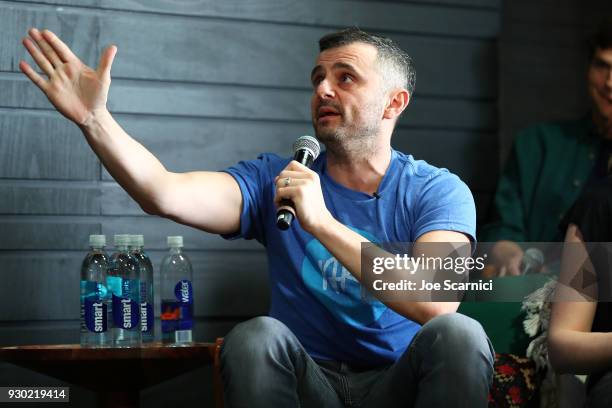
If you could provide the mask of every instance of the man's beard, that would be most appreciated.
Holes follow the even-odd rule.
[[[315,125],[314,128],[317,139],[326,146],[327,152],[338,159],[348,160],[358,158],[368,158],[374,151],[374,146],[380,129],[381,123],[378,106],[372,104],[362,108],[362,119],[361,123],[346,124],[342,123],[335,127],[328,126],[321,128]],[[345,115],[341,115],[338,119],[343,120]]]

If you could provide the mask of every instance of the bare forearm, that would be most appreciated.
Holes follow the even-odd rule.
[[[319,240],[350,273],[359,281],[363,283],[363,278],[361,274],[362,262],[362,243],[367,242],[371,242],[364,237],[342,224],[330,216],[330,220],[317,229],[316,236]],[[380,299],[383,303],[396,312],[407,318],[422,324],[436,316],[443,313],[453,312],[457,309],[452,303],[438,302],[420,302],[410,298],[407,292],[405,301],[388,301]],[[391,255],[381,250],[387,255]]]
[[[95,112],[81,127],[87,141],[102,163],[112,176],[144,210],[150,213],[157,213],[160,206],[159,202],[163,194],[162,189],[169,174],[160,161],[143,146],[126,133],[107,110]]]
[[[582,332],[570,330],[559,330],[550,334],[549,339],[549,354],[551,362],[556,371],[561,373],[588,374],[612,367],[612,333],[604,332]]]

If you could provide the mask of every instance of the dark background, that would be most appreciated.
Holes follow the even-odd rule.
[[[57,113],[38,89],[17,69],[20,58],[31,62],[20,41],[31,25],[55,31],[85,62],[96,67],[101,50],[111,42],[119,46],[113,69],[109,108],[126,131],[152,151],[171,171],[218,170],[267,150],[289,156],[292,141],[301,134],[311,134],[309,74],[317,53],[317,39],[325,33],[353,25],[392,37],[414,58],[418,74],[415,94],[393,137],[393,147],[459,174],[469,185],[476,199],[479,223],[485,220],[499,170],[518,129],[540,120],[578,118],[588,107],[585,89],[586,58],[583,38],[601,16],[612,13],[611,1],[549,0],[422,0],[418,1],[314,0],[103,0],[0,1],[0,345],[78,342],[78,274],[90,234],[106,234],[110,244],[115,233],[142,233],[156,269],[156,281],[167,235],[183,235],[194,266],[197,323],[196,340],[209,341],[226,333],[236,322],[267,312],[268,294],[265,252],[256,242],[230,241],[145,214],[108,175],[90,149],[77,127]],[[209,369],[199,370],[143,392],[143,407],[209,406],[212,402]],[[0,362],[0,385],[60,385],[58,381]],[[93,404],[92,393],[72,386],[73,406]]]

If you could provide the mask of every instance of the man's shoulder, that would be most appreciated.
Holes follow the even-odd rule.
[[[259,169],[261,171],[267,171],[273,173],[278,173],[282,169],[289,163],[291,159],[284,157],[280,156],[275,153],[265,152],[259,154],[256,159],[240,161],[237,165],[231,167],[242,167],[248,170],[255,168]]]
[[[437,177],[444,176],[442,177],[450,176],[458,177],[447,169],[442,167],[438,167],[429,163],[425,160],[421,159],[416,159],[411,155],[396,151],[397,159],[401,167],[403,176],[420,180],[425,182]]]
[[[414,193],[423,193],[433,186],[437,186],[444,185],[448,187],[462,187],[466,185],[458,176],[447,169],[433,165],[422,159],[416,159],[411,155],[405,154],[401,152],[396,152],[398,160],[402,169],[402,177],[403,181],[407,182],[408,191]]]

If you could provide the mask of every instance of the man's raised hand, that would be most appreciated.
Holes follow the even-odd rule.
[[[103,51],[98,68],[94,70],[81,62],[79,58],[75,56],[68,46],[49,30],[39,31],[34,27],[28,31],[29,37],[23,38],[23,44],[47,79],[38,74],[31,66],[24,61],[20,62],[19,66],[23,73],[42,90],[58,111],[78,125],[85,125],[97,111],[105,110],[111,79],[110,74],[117,47],[111,45]]]

